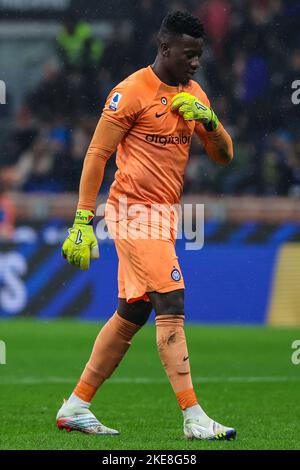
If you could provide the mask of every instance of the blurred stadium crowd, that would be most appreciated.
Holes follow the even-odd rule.
[[[281,195],[300,196],[300,133],[299,124],[300,106],[292,103],[292,82],[300,78],[300,4],[298,0],[245,0],[173,1],[143,0],[136,2],[131,15],[130,34],[121,34],[118,21],[114,22],[114,37],[106,42],[93,33],[89,23],[69,13],[56,39],[56,57],[45,58],[41,82],[25,96],[21,107],[4,118],[12,120],[9,132],[1,135],[0,178],[0,193],[5,188],[21,191],[48,191],[52,192],[77,191],[84,156],[106,97],[112,87],[135,70],[153,62],[156,54],[156,33],[163,17],[168,10],[187,9],[202,19],[206,32],[206,47],[201,70],[196,78],[209,96],[217,114],[232,134],[235,146],[235,161],[227,168],[218,167],[204,156],[200,144],[194,141],[185,179],[185,191],[193,193],[222,194]],[[101,192],[107,192],[116,169],[113,157],[108,164],[105,180]]]

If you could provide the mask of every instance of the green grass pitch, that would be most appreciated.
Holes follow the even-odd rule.
[[[121,436],[90,436],[75,432],[69,433],[56,429],[55,416],[63,398],[69,395],[87,359],[99,327],[97,323],[83,323],[72,321],[41,322],[15,319],[11,321],[0,321],[0,339],[6,342],[7,365],[0,365],[0,449],[63,449],[130,450],[141,449],[145,450],[226,449],[300,449],[299,416],[300,386],[300,365],[293,365],[291,361],[293,340],[300,339],[300,328],[294,328],[197,326],[187,325],[186,329],[195,388],[200,402],[209,415],[224,424],[237,428],[237,440],[232,442],[202,441],[186,441],[182,433],[182,417],[171,388],[167,381],[156,350],[154,326],[146,326],[136,337],[128,354],[112,378],[104,384],[96,396],[91,410],[104,424],[121,430]]]

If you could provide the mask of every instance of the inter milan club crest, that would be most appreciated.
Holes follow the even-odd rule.
[[[171,273],[171,278],[175,281],[177,282],[180,281],[181,277],[180,271],[176,268],[174,268]]]

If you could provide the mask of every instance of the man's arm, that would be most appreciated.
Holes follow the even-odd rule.
[[[201,99],[187,92],[180,92],[172,98],[172,111],[177,112],[186,120],[195,120],[195,131],[203,144],[206,152],[210,158],[222,165],[226,165],[233,159],[233,146],[231,138],[218,119],[211,107],[209,100],[203,90],[199,88],[199,85],[196,85],[195,93],[201,95]]]
[[[226,165],[230,163],[233,158],[233,145],[232,140],[230,136],[221,123],[219,122],[217,129],[214,131],[207,131],[202,124],[196,122],[195,128],[195,132],[200,139],[203,145],[208,156],[213,160],[222,165]]]
[[[97,196],[103,179],[106,162],[115,150],[125,134],[127,130],[117,123],[109,121],[105,116],[101,116],[86,155],[80,182],[79,201],[75,217],[73,226],[69,231],[69,235],[63,244],[62,249],[62,253],[69,263],[82,269],[87,270],[90,264],[90,258],[95,259],[99,258],[99,251],[97,239],[93,230],[93,222]]]
[[[116,123],[109,120],[102,116],[99,121],[85,157],[83,168],[80,181],[78,209],[81,209],[95,211],[97,196],[103,180],[105,168],[107,161],[114,152],[126,133],[127,129]]]
[[[68,262],[84,270],[88,269],[90,264],[90,259],[94,259],[99,258],[99,251],[97,239],[93,230],[93,221],[95,214],[97,196],[103,180],[106,163],[117,147],[125,135],[131,128],[137,119],[141,111],[141,98],[142,94],[138,93],[135,81],[129,83],[125,80],[111,91],[107,98],[103,111],[85,157],[83,168],[80,181],[79,196],[79,200],[73,226],[69,231],[69,235],[63,244],[62,249],[62,253]]]
[[[85,270],[89,268],[90,263],[90,259],[94,259],[99,258],[99,251],[97,239],[93,230],[93,221],[95,214],[97,196],[102,183],[106,164],[107,161],[116,149],[118,145],[137,119],[141,110],[141,102],[140,95],[137,91],[134,83],[129,84],[125,81],[112,90],[107,98],[106,103],[85,157],[82,174],[81,175],[79,193],[79,200],[73,226],[69,231],[69,235],[63,244],[62,249],[63,255],[69,263]]]

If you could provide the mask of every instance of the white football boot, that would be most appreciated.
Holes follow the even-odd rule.
[[[184,418],[184,423],[183,428],[184,434],[187,439],[212,440],[231,440],[235,439],[236,435],[236,429],[224,426],[218,423],[207,416],[200,407],[201,406],[197,405],[188,409],[183,412]]]
[[[74,430],[79,431],[90,434],[105,435],[119,435],[118,431],[107,427],[102,424],[94,415],[89,409],[85,407],[81,407],[75,404],[69,404],[67,400],[65,400],[62,406],[59,410],[56,417],[56,421],[57,427],[61,430],[65,429],[69,432]]]

